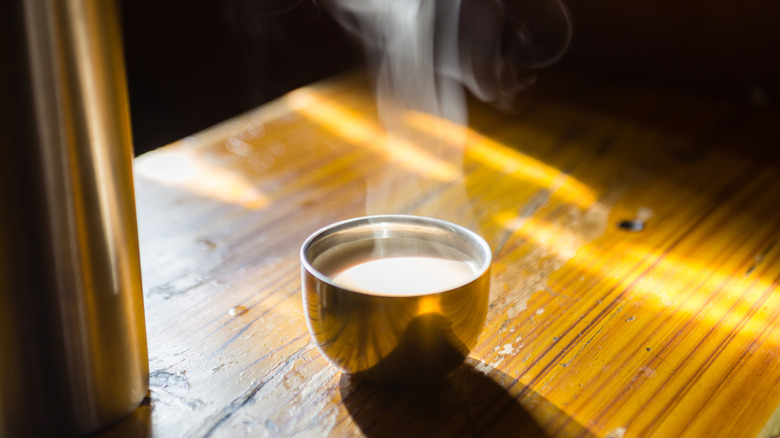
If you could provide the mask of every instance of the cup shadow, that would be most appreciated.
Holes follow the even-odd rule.
[[[561,435],[583,437],[595,436],[587,429],[535,392],[525,396],[526,400],[533,400],[533,412],[523,406],[497,382],[512,382],[516,380],[495,369],[490,370],[489,376],[474,367],[481,365],[474,359],[469,360],[444,378],[422,385],[383,385],[368,382],[347,374],[342,374],[339,385],[342,401],[354,421],[367,437],[427,436],[530,437],[542,438]],[[543,426],[539,418],[544,418],[546,422]]]

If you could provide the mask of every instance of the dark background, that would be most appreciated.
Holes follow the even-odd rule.
[[[361,62],[363,49],[313,0],[156,0],[125,0],[121,3],[130,100],[136,155],[167,144],[278,97],[288,91],[333,74]],[[573,26],[572,46],[556,67],[605,80],[629,82],[748,101],[758,105],[775,105],[780,95],[780,2],[773,0],[657,0],[650,2],[607,0],[567,0]]]
[[[135,150],[139,154],[184,137],[271,100],[293,89],[333,74],[358,62],[362,51],[320,7],[310,0],[204,0],[196,1],[174,0],[123,0],[121,4],[126,64]]]

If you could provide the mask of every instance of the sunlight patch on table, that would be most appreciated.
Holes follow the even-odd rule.
[[[134,171],[136,175],[150,181],[192,192],[204,197],[254,210],[266,207],[269,203],[269,198],[238,172],[215,165],[208,157],[203,157],[204,152],[196,148],[190,148],[186,140],[178,144],[173,144],[166,147],[140,156],[134,162]]]
[[[617,283],[616,287],[627,290],[629,294],[622,299],[636,302],[643,307],[695,319],[711,326],[717,324],[724,330],[731,331],[740,326],[739,332],[754,338],[762,333],[773,316],[773,311],[780,303],[780,293],[771,292],[759,306],[759,301],[774,285],[765,278],[735,275],[733,270],[709,265],[706,260],[699,260],[645,247],[638,244],[626,243],[617,247],[610,245],[610,253],[605,252],[598,244],[582,241],[572,229],[531,217],[523,219],[518,227],[517,214],[505,213],[496,215],[495,219],[508,228],[515,227],[514,236],[540,247],[574,265],[580,270]],[[763,338],[780,347],[780,335]],[[630,276],[639,270],[644,272],[634,279]]]
[[[303,88],[290,93],[286,99],[298,113],[310,118],[332,133],[355,145],[366,148],[381,154],[411,171],[441,181],[451,181],[457,179],[460,175],[460,170],[445,160],[432,154],[423,147],[418,146],[407,140],[396,136],[390,138],[384,129],[374,121],[359,114],[333,99],[319,94],[313,90]]]
[[[405,122],[415,129],[425,132],[433,138],[443,139],[446,146],[464,149],[466,156],[516,179],[530,180],[541,186],[550,188],[568,201],[580,206],[588,206],[596,201],[597,197],[593,190],[573,177],[559,170],[506,145],[493,140],[471,129],[432,115],[419,112],[407,112]]]

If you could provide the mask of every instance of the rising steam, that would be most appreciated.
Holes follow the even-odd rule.
[[[461,125],[466,125],[467,112],[464,87],[477,97],[503,107],[510,107],[517,94],[531,83],[533,70],[551,64],[561,57],[570,41],[570,23],[565,8],[558,0],[326,0],[325,4],[342,25],[360,38],[366,50],[366,55],[375,78],[378,113],[389,135],[389,147],[398,142],[414,143],[431,154],[442,157],[460,172],[463,154],[447,154],[453,149],[451,144],[445,147],[440,140],[419,137],[403,123],[405,115],[411,112],[421,112]],[[406,200],[426,182],[418,175],[399,175],[396,170],[370,179],[367,206],[368,214],[391,213],[409,213],[444,216],[437,203],[427,202],[427,209],[409,211],[402,201],[394,200],[387,194],[406,194]],[[449,217],[453,221],[473,227],[474,223],[469,219]]]

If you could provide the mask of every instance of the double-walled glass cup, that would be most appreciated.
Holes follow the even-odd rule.
[[[352,219],[331,225],[312,234],[304,243],[301,249],[303,303],[306,320],[313,339],[329,361],[346,372],[371,381],[405,383],[437,379],[460,365],[476,343],[485,321],[488,308],[491,250],[483,238],[463,227],[433,218],[399,215],[384,215]]]

